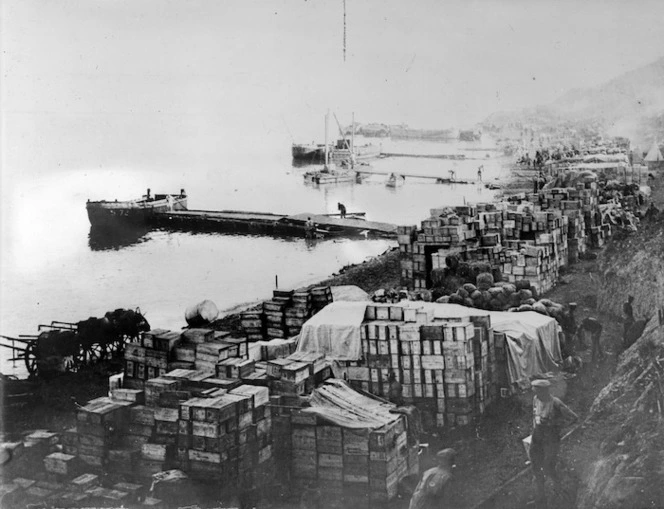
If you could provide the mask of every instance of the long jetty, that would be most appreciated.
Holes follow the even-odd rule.
[[[397,153],[390,153],[382,152],[380,156],[389,157],[394,157],[417,158],[427,158],[440,159],[459,160],[463,160],[467,157],[463,154],[419,154]]]
[[[404,173],[397,171],[382,171],[366,170],[361,167],[353,168],[357,173],[365,175],[390,175],[394,174],[396,176],[405,178],[430,179],[435,180],[436,183],[445,184],[473,184],[476,182],[465,180],[459,180],[446,177],[431,175],[420,174]]]
[[[316,224],[318,233],[328,236],[373,236],[395,238],[397,234],[397,225],[349,217],[343,218],[317,214],[304,213],[293,215],[228,210],[222,211],[196,210],[157,212],[153,215],[152,220],[156,226],[183,229],[262,234],[273,235],[296,236],[303,237],[305,233],[306,223],[309,218]]]

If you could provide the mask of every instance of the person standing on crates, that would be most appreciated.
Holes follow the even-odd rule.
[[[449,486],[452,479],[452,472],[455,466],[456,450],[449,448],[441,450],[437,453],[436,458],[439,465],[424,472],[420,481],[415,489],[410,501],[409,509],[445,509],[449,508],[450,498],[450,491]]]
[[[567,419],[574,421],[578,420],[578,416],[559,399],[550,394],[551,383],[547,380],[534,380],[531,384],[535,393],[533,400],[533,429],[529,455],[533,472],[537,486],[537,497],[542,507],[546,507],[545,486],[545,476],[549,476],[557,487],[559,481],[556,466],[560,444],[562,427]]]

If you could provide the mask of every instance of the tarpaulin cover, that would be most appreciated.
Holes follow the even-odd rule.
[[[529,381],[532,376],[559,370],[559,364],[562,360],[559,338],[559,326],[556,320],[535,312],[528,311],[515,313],[507,312],[491,312],[491,320],[494,331],[505,333],[508,350],[508,374],[511,383],[515,383],[524,388],[529,387]]]
[[[364,319],[367,302],[332,302],[326,306],[303,325],[298,342],[297,352],[311,352],[324,354],[328,359],[354,361],[361,359],[362,355],[360,331],[360,327]]]
[[[508,351],[508,374],[511,383],[524,387],[528,386],[531,376],[560,370],[558,363],[562,361],[559,336],[559,325],[555,319],[535,312],[511,312],[489,311],[471,308],[455,304],[443,304],[406,301],[402,304],[406,307],[425,308],[432,311],[435,319],[458,318],[467,318],[471,316],[490,316],[492,329],[506,335]]]
[[[342,285],[340,286],[332,286],[331,289],[334,302],[343,301],[370,301],[369,294],[357,286],[353,285]]]
[[[315,414],[329,422],[345,428],[362,429],[375,429],[396,421],[400,415],[391,412],[396,406],[361,394],[349,387],[345,381],[336,379],[329,379],[321,386],[313,391],[309,398],[312,407],[303,408],[302,412]]]
[[[506,312],[481,310],[454,304],[442,304],[419,301],[402,301],[399,305],[406,308],[425,309],[436,319],[441,320],[453,318],[468,318],[472,316],[489,316],[494,331],[505,333],[508,351],[508,374],[511,383],[526,387],[532,376],[559,370],[558,363],[562,362],[559,337],[559,325],[555,319],[535,312]],[[362,356],[360,334],[360,326],[364,318],[367,302],[335,302],[330,304],[304,324],[298,344],[297,351],[324,353],[329,359],[358,361]]]

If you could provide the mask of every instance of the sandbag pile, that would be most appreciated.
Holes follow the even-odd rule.
[[[555,318],[562,323],[566,311],[564,306],[549,299],[538,299],[538,294],[536,289],[530,285],[530,281],[526,280],[517,281],[516,283],[494,282],[490,273],[484,273],[477,277],[477,284],[466,283],[450,296],[440,298],[437,302],[457,304],[475,308],[496,311],[532,311]]]

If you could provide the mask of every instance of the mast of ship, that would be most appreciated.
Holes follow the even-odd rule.
[[[324,142],[325,146],[325,157],[324,166],[326,170],[328,167],[329,150],[328,143],[328,129],[329,109],[326,113],[325,118],[325,138]]]
[[[355,130],[354,111],[352,114],[352,125],[351,130],[352,128],[351,135],[351,152],[354,153],[354,138]]]

